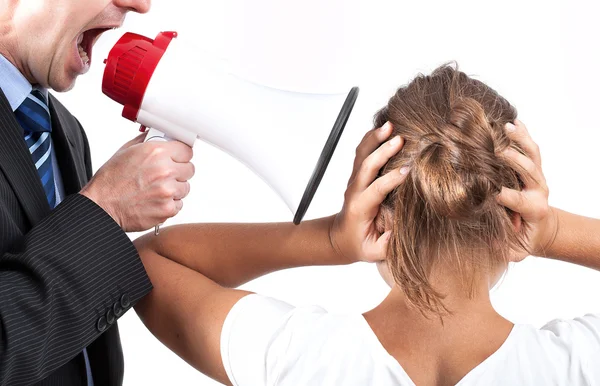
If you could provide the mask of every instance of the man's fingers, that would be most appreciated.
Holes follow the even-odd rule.
[[[187,145],[181,142],[177,141],[150,141],[143,144],[143,145],[152,150],[157,151],[154,155],[161,158],[170,157],[174,162],[179,163],[188,163],[192,160],[193,156],[193,149]]]
[[[176,185],[176,191],[174,196],[173,199],[177,201],[178,200],[182,200],[189,195],[191,189],[190,187],[190,183],[186,181],[187,182],[177,182]]]
[[[172,160],[179,163],[189,163],[193,157],[193,149],[187,145],[183,143],[176,141],[171,141],[163,143],[163,144],[171,156]]]
[[[378,211],[380,206],[390,192],[391,192],[405,180],[410,169],[406,166],[398,170],[391,171],[374,181],[364,192],[359,199],[359,205],[361,210],[365,215],[370,216]]]
[[[193,163],[189,162],[187,163],[177,163],[174,165],[175,173],[176,180],[180,182],[185,182],[192,179],[195,174],[195,167]]]
[[[183,206],[183,200],[179,199],[180,200],[176,199],[175,198],[174,202],[176,214],[180,212],[182,210]]]
[[[382,145],[368,156],[363,162],[358,171],[355,178],[355,189],[362,191],[367,189],[377,176],[380,170],[390,159],[392,157],[398,153],[402,147],[404,143],[403,139],[399,136],[394,137],[394,138]]]
[[[538,146],[533,140],[529,134],[527,129],[525,125],[519,120],[515,120],[515,124],[509,123],[506,126],[506,131],[509,137],[514,141],[522,148],[525,153],[537,166],[541,167],[541,157],[540,150]]]
[[[357,148],[354,163],[353,171],[350,181],[351,183],[365,159],[379,147],[382,143],[388,139],[392,132],[392,127],[391,123],[387,122],[382,127],[371,130],[364,136]]]

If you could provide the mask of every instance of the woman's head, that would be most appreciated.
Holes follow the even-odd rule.
[[[411,303],[423,311],[444,312],[443,294],[436,291],[431,281],[432,275],[447,274],[462,280],[464,290],[471,294],[474,280],[482,274],[495,275],[507,265],[509,254],[512,249],[523,246],[521,227],[514,226],[512,213],[497,203],[496,197],[503,187],[521,189],[520,173],[501,156],[502,151],[512,147],[518,150],[505,133],[505,125],[516,120],[516,109],[491,88],[459,71],[452,66],[446,64],[427,76],[420,75],[406,86],[401,88],[375,116],[376,128],[388,121],[394,126],[393,135],[401,135],[405,141],[404,149],[382,169],[382,174],[406,165],[411,168],[406,180],[384,200],[380,215],[392,230],[387,263],[392,277]]]

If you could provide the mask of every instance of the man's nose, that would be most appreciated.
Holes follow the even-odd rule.
[[[112,0],[116,7],[124,8],[139,13],[146,13],[150,10],[151,4],[151,0]]]

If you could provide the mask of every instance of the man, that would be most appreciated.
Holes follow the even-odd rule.
[[[191,149],[179,143],[144,143],[139,138],[127,144],[92,178],[89,145],[81,125],[47,90],[66,91],[74,86],[76,78],[88,71],[91,64],[93,44],[103,31],[121,26],[127,11],[148,12],[151,0],[0,0],[0,360],[0,385],[120,385],[123,377],[123,358],[116,321],[152,288],[135,249],[125,232],[147,230],[173,216],[182,208],[182,200],[189,192],[189,180],[194,174]]]

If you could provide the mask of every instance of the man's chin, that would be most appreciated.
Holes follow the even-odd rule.
[[[54,91],[61,92],[66,92],[72,90],[75,86],[76,80],[73,80],[69,85],[61,89]]]
[[[70,76],[65,74],[64,77],[57,79],[50,79],[49,87],[54,91],[59,92],[65,92],[69,91],[73,89],[76,83],[77,76]]]

